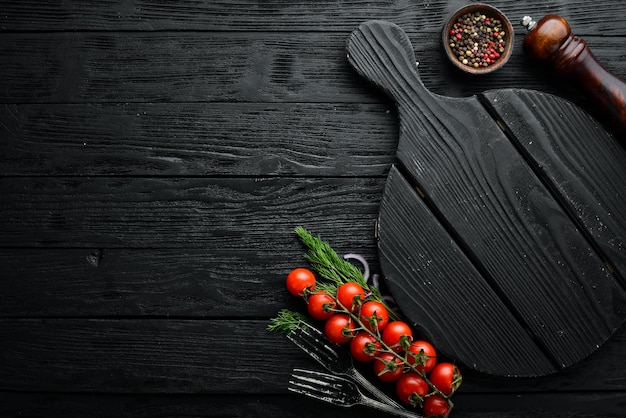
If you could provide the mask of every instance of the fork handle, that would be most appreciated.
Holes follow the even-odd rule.
[[[354,369],[350,369],[349,374],[353,379],[357,383],[380,401],[394,408],[405,410],[405,408],[384,393],[374,385],[357,370],[353,368]],[[414,417],[416,415],[409,415]]]
[[[403,408],[398,409],[398,408],[376,400],[363,396],[362,405],[370,407],[386,413],[392,414],[399,417],[410,418],[424,418],[423,416],[407,410]]]

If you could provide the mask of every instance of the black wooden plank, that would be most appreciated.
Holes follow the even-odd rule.
[[[514,376],[527,375],[531,369],[534,374],[548,374],[557,370],[502,301],[456,245],[454,241],[422,201],[417,193],[394,167],[391,171],[387,180],[380,211],[379,236],[381,265],[391,291],[406,315],[413,320],[429,340],[443,353],[452,354],[455,359],[468,367],[487,373]],[[516,355],[520,352],[526,353],[523,357]]]
[[[52,34],[5,34],[0,37],[0,54],[3,58],[0,83],[0,102],[57,102],[111,101],[120,103],[138,101],[211,101],[296,102],[324,101],[343,93],[361,100],[364,94],[353,88],[358,82],[351,74],[346,64],[343,49],[345,35],[317,33],[305,34],[297,33],[287,36],[281,34],[263,33],[251,37],[247,32],[223,33],[179,32],[131,33],[71,33],[61,32]]]
[[[157,175],[161,176],[200,175],[246,175],[383,176],[387,171],[395,154],[398,130],[394,112],[387,105],[333,104],[211,104],[197,103],[169,104],[81,105],[5,105],[0,108],[0,175],[11,176],[38,175]]]
[[[612,268],[617,270],[626,286],[626,178],[623,173],[626,168],[626,150],[615,138],[605,135],[604,129],[597,123],[584,124],[587,116],[572,104],[548,95],[530,91],[510,91],[487,92],[485,96],[500,118],[506,125],[516,142],[532,160],[536,170],[542,173],[568,206],[571,212],[595,241],[597,246]],[[572,118],[578,122],[572,124]],[[562,115],[573,115],[566,118]]]
[[[398,104],[401,126],[398,157],[449,227],[453,228],[464,248],[489,282],[509,306],[517,317],[542,344],[546,354],[553,357],[556,367],[566,367],[580,360],[596,349],[623,323],[626,312],[626,292],[607,271],[602,261],[593,251],[585,238],[534,174],[476,98],[454,99],[432,95],[420,82],[410,41],[400,27],[384,22],[368,22],[353,33],[347,50],[351,62],[360,74],[390,94]],[[407,262],[411,268],[422,265],[422,261],[415,258]],[[575,124],[579,115],[567,114],[562,116]],[[423,248],[417,247],[409,249],[418,255]],[[527,374],[539,373],[529,365]]]
[[[265,321],[123,320],[0,320],[0,389],[26,391],[57,391],[121,393],[258,393],[285,393],[288,375],[283,365],[286,358],[306,364],[308,360],[284,336],[267,332]]]
[[[3,278],[0,284],[0,317],[95,317],[144,316],[226,317],[272,317],[283,307],[302,307],[281,288],[290,269],[307,265],[302,256],[302,250],[295,236],[291,247],[277,247],[274,251],[166,250],[123,249],[103,250],[78,249],[60,250],[19,249],[15,250],[0,250],[0,268]]]
[[[449,416],[484,418],[517,417],[552,417],[567,418],[616,417],[623,416],[626,403],[626,396],[621,392],[607,393],[569,393],[557,395],[550,393],[500,395],[484,394],[469,396],[458,395],[453,399],[455,403],[454,412]]]
[[[283,395],[288,393],[286,386],[293,368],[320,368],[317,364],[282,335],[266,331],[267,321],[158,319],[0,319],[0,390],[20,392],[53,392],[139,394],[171,394],[260,395],[264,394]],[[625,392],[626,330],[622,329],[614,338],[585,361],[554,375],[531,379],[508,379],[476,374],[464,369],[464,382],[457,395],[486,393],[519,394],[548,392],[554,395],[576,392]],[[375,379],[368,363],[362,370],[367,379]],[[393,389],[382,384],[382,390]]]
[[[353,231],[344,242],[354,248],[373,241],[374,225],[384,180],[380,178],[330,178],[324,179],[260,178],[37,178],[0,178],[0,245],[5,248],[34,247],[139,248],[183,248],[264,250],[293,245],[293,230],[298,224],[330,240],[346,231]]]
[[[622,387],[626,382],[623,377],[624,373],[613,369],[617,364],[621,364],[626,361],[626,327],[622,326],[605,344],[582,361],[551,375],[534,378],[513,379],[476,373],[469,370],[464,370],[463,391],[475,393],[495,393],[504,392],[521,393],[526,392],[545,393],[555,393],[572,392],[579,393],[598,390],[607,391],[623,391]]]
[[[91,0],[58,2],[54,0],[31,2],[0,1],[0,31],[12,31],[139,30],[143,31],[164,30],[223,30],[256,31],[260,30],[291,31],[294,27],[308,31],[350,31],[364,21],[376,18],[390,21],[410,29],[438,30],[441,26],[443,17],[463,5],[457,2],[439,1],[368,1],[354,0],[341,2],[341,8],[332,0],[318,1],[313,3],[303,0],[257,2],[253,0],[239,1],[201,1],[187,0],[174,3],[163,1],[136,0],[131,3],[106,2]],[[619,5],[619,0],[613,0],[595,4],[591,14],[588,2],[559,0],[548,3],[541,0],[528,0],[521,3],[515,0],[492,0],[491,4],[501,9],[515,22],[528,13],[537,18],[549,13],[564,15],[580,33],[604,33],[608,36],[624,34],[622,22],[615,10]]]
[[[329,418],[380,418],[380,411],[364,407],[342,408],[296,395],[283,396],[261,395],[238,395],[234,396],[198,394],[190,395],[166,395],[55,394],[0,392],[0,416],[13,417],[19,416],[40,417],[90,417],[145,418],[178,416],[191,417],[247,417],[278,416],[288,418],[317,418],[321,416]],[[552,394],[507,394],[503,395],[491,394],[472,395],[458,394],[454,396],[455,406],[452,416],[460,418],[500,418],[506,416],[530,416],[540,418],[590,418],[622,415],[626,396],[622,392],[585,394],[573,393],[556,396]]]
[[[246,318],[273,317],[281,308],[303,309],[303,302],[290,296],[284,288],[284,281],[290,269],[309,266],[303,256],[304,250],[294,233],[284,243],[272,245],[272,249],[237,250],[201,249],[0,249],[0,317],[149,317]],[[375,244],[365,233],[359,247],[347,248],[345,234],[340,233],[331,237],[333,246],[339,254],[360,253],[368,260],[372,273],[380,273]]]
[[[316,417],[341,418],[357,417],[364,418],[377,418],[381,413],[374,409],[364,407],[342,408],[293,394],[280,396],[259,394],[255,395],[245,394],[230,395],[200,394],[180,395],[164,394],[152,395],[138,394],[130,395],[108,394],[40,394],[0,392],[0,416],[7,417],[25,416],[30,417],[90,417],[115,418],[194,417],[205,417],[228,418],[278,416],[288,418]]]
[[[161,102],[331,102],[379,102],[383,99],[368,86],[364,85],[348,66],[345,56],[346,33],[293,33],[289,35],[261,32],[252,37],[247,32],[233,32],[79,33],[58,32],[54,33],[12,33],[0,35],[0,54],[3,58],[3,65],[0,69],[0,103]],[[425,84],[433,92],[450,96],[465,96],[504,86],[533,89],[571,95],[582,105],[583,100],[571,90],[555,83],[545,70],[525,57],[521,48],[522,36],[518,37],[513,55],[504,68],[488,77],[469,79],[444,60],[438,35],[426,32],[417,32],[410,35],[420,63],[420,73]],[[619,38],[588,38],[590,46],[597,40],[602,47],[594,51],[599,60],[609,62],[608,68],[618,74],[626,74],[626,60],[622,59],[623,41]]]

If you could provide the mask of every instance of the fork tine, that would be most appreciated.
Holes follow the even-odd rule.
[[[303,384],[298,382],[290,381],[290,385],[288,387],[289,391],[315,399],[331,403],[335,405],[344,406],[349,406],[344,404],[342,400],[338,399],[333,392],[329,392],[323,391],[316,387],[311,385]]]
[[[318,353],[314,346],[312,348],[311,344],[299,339],[292,337],[288,335],[288,338],[297,346],[305,352],[317,362],[326,368],[329,368],[328,362],[326,358],[322,358]]]
[[[374,408],[384,412],[405,418],[425,418],[415,413],[370,398],[364,395],[352,381],[337,376],[311,370],[293,369],[292,375],[293,379],[289,381],[288,390],[315,399],[324,401],[338,406],[349,407],[360,404]]]
[[[335,362],[340,357],[336,350],[323,339],[323,335],[316,330],[312,332],[312,328],[308,326],[302,326],[297,329],[287,334],[287,338],[326,367],[328,362]]]
[[[288,390],[317,399],[321,399],[325,401],[335,403],[336,397],[332,391],[322,386],[322,382],[308,381],[307,378],[300,377],[296,377],[297,380],[290,380],[289,383]]]
[[[290,380],[289,382],[292,386],[303,389],[307,390],[310,392],[317,392],[326,395],[330,395],[334,394],[334,390],[339,390],[342,386],[335,386],[327,382],[304,376],[293,375],[295,380]]]
[[[337,399],[345,400],[345,394],[348,390],[354,392],[359,390],[351,381],[337,376],[310,370],[298,369],[294,369],[292,375],[293,378],[312,386],[318,391],[327,395],[332,395]]]
[[[326,385],[336,387],[340,387],[345,384],[352,385],[352,383],[346,379],[335,375],[331,375],[327,373],[321,372],[305,369],[294,368],[292,371],[292,377],[297,378],[308,381],[316,382],[320,382]]]
[[[305,390],[301,387],[302,385],[298,383],[293,381],[289,381],[289,385],[287,389],[290,391],[303,395],[311,397],[313,397],[312,393],[307,390]]]
[[[298,325],[298,328],[303,331],[308,335],[319,338],[324,338],[324,334],[317,328],[306,323],[302,322],[302,323]]]
[[[339,356],[338,351],[333,347],[329,343],[322,332],[316,328],[309,326],[305,327],[307,328],[302,328],[302,332],[307,335],[316,342],[318,347],[323,349],[325,353],[334,358],[338,358]]]
[[[318,361],[322,361],[321,357],[319,356],[317,348],[309,339],[302,335],[302,330],[296,330],[298,331],[293,331],[287,334],[287,338],[304,351],[313,357]]]
[[[304,322],[302,322],[292,331],[287,336],[292,342],[312,357],[327,370],[336,375],[342,375],[350,377],[350,378],[378,400],[399,409],[404,408],[371,383],[360,373],[354,368],[352,359],[346,351],[341,351],[334,347],[332,343],[328,342],[323,333],[315,327]]]
[[[295,380],[289,380],[289,390],[314,398],[342,405],[347,406],[346,389],[353,390],[351,382],[336,376],[326,374],[302,369],[294,369],[292,375]]]

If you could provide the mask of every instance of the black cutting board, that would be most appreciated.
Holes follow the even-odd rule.
[[[504,376],[537,376],[552,373],[578,362],[600,347],[623,323],[626,316],[626,151],[593,118],[567,100],[539,92],[516,89],[492,91],[467,98],[449,98],[430,93],[421,83],[411,42],[402,29],[389,22],[367,21],[352,33],[347,46],[348,60],[359,74],[389,94],[397,105],[400,130],[396,164],[390,170],[380,206],[378,236],[382,272],[391,291],[407,319],[444,354],[467,367],[486,373]]]

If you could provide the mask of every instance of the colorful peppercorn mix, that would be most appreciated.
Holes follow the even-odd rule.
[[[452,27],[449,33],[449,45],[453,53],[462,64],[475,68],[487,67],[495,63],[500,57],[505,50],[506,45],[504,28],[502,22],[498,19],[487,16],[479,12],[467,13],[459,17]]]

